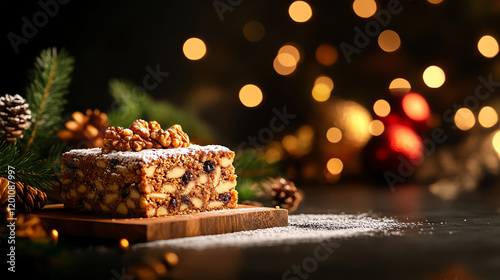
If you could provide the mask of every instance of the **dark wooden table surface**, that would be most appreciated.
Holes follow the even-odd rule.
[[[483,279],[500,279],[500,186],[492,186],[461,195],[455,200],[445,201],[431,194],[426,186],[408,184],[399,187],[393,192],[388,188],[356,183],[344,183],[336,185],[303,187],[305,198],[296,213],[364,213],[370,211],[377,215],[394,217],[401,221],[422,222],[421,226],[405,229],[403,234],[395,236],[380,234],[369,236],[346,238],[335,240],[338,246],[327,258],[318,262],[318,267],[309,273],[298,274],[286,272],[313,255],[318,243],[313,243],[245,248],[222,248],[203,250],[178,250],[179,264],[165,275],[169,279],[434,279],[446,280]],[[40,245],[20,246],[17,264],[20,271],[42,273],[49,279],[131,279],[122,274],[123,270],[143,259],[163,254],[169,248],[152,248],[119,252],[116,240],[101,240],[61,236],[58,246],[48,249]]]

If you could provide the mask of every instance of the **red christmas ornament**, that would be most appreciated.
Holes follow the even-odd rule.
[[[411,128],[422,138],[426,138],[429,130],[428,120],[429,120],[431,113],[429,105],[423,96],[417,93],[412,92],[404,95],[394,96],[388,100],[391,106],[391,113],[385,117],[378,117],[385,125],[398,124],[407,126]]]
[[[423,158],[423,147],[422,140],[413,129],[405,125],[394,123],[386,123],[384,132],[381,135],[373,137],[371,139],[365,147],[362,153],[362,159],[364,168],[366,172],[382,179],[391,185],[394,185],[394,182],[403,182],[413,174],[417,166],[420,165]]]
[[[381,135],[372,137],[363,150],[362,155],[363,166],[366,172],[384,180],[388,184],[392,187],[398,183],[405,182],[408,178],[412,176],[418,166],[422,163],[423,157],[423,144],[422,139],[426,139],[429,129],[428,122],[431,112],[428,104],[424,97],[417,93],[412,92],[401,95],[393,96],[387,99],[390,105],[390,113],[386,116],[375,116],[375,118],[380,120],[384,125],[384,130]]]

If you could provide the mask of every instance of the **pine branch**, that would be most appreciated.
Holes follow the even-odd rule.
[[[184,130],[189,134],[191,139],[199,139],[203,141],[209,141],[213,139],[211,131],[206,124],[191,114],[165,101],[154,100],[151,96],[146,93],[141,91],[131,83],[125,81],[115,80],[110,80],[110,92],[119,107],[115,111],[108,113],[109,120],[111,125],[116,126],[128,127],[135,119],[155,120],[162,125],[162,127],[167,128],[175,124],[180,124]]]
[[[63,125],[63,120],[61,116],[66,102],[65,96],[68,91],[68,87],[70,83],[74,60],[63,50],[59,54],[55,48],[43,50],[35,62],[34,68],[30,73],[30,78],[31,82],[27,89],[27,98],[32,114],[33,125],[25,131],[23,143],[19,146],[24,146],[24,150],[23,154],[27,154],[31,150],[38,152],[48,150],[48,148],[57,138],[56,134]]]
[[[268,163],[262,156],[258,155],[255,150],[251,150],[246,152],[237,153],[234,165],[237,173],[239,177],[243,177],[248,178],[255,182],[259,182],[267,179],[271,177],[277,177],[281,172],[279,163]]]
[[[3,142],[0,145],[0,177],[8,178],[9,165],[15,168],[15,178],[33,187],[40,188],[49,189],[53,188],[51,181],[53,174],[50,163],[44,160],[40,160],[37,155],[30,152],[21,156],[19,149],[14,145]]]
[[[280,164],[276,163],[268,163],[262,156],[258,154],[256,150],[249,150],[251,151],[237,153],[234,163],[236,173],[238,176],[238,181],[236,188],[239,194],[239,201],[250,200],[254,200],[265,192],[263,189],[263,182],[271,178],[279,176],[281,172]]]
[[[150,108],[145,113],[148,120],[156,120],[165,127],[169,127],[175,124],[180,124],[185,132],[189,135],[191,140],[209,142],[213,141],[213,133],[205,123],[191,113],[177,107],[165,101],[157,101],[150,98],[146,101],[146,108]]]
[[[128,127],[135,120],[143,117],[143,104],[145,103],[146,95],[140,91],[132,84],[128,82],[112,79],[109,84],[110,93],[115,100],[117,107],[115,111],[108,113],[108,118],[111,125],[115,126]]]
[[[251,180],[247,178],[244,178],[238,177],[238,181],[236,187],[236,188],[238,192],[238,203],[240,203],[243,201],[251,201],[256,200],[258,196],[257,194],[261,191],[256,183]]]

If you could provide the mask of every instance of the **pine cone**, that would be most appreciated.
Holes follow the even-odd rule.
[[[271,181],[271,188],[272,204],[281,208],[287,209],[291,213],[295,211],[303,197],[302,191],[299,190],[292,181],[289,181],[283,178],[276,178]]]
[[[62,140],[69,144],[71,148],[89,148],[102,147],[104,136],[106,129],[109,126],[107,114],[101,112],[97,109],[93,110],[87,109],[85,116],[82,112],[77,111],[72,114],[72,120],[67,122],[65,125],[67,129],[58,132],[58,137]]]
[[[188,135],[182,131],[181,125],[175,125],[165,131],[161,129],[161,126],[155,121],[147,122],[143,120],[135,120],[127,130],[121,127],[108,127],[104,136],[102,151],[102,153],[109,153],[114,150],[121,151],[125,151],[129,150],[140,151],[143,149],[160,148],[171,148],[188,147],[190,143]]]
[[[36,212],[40,210],[45,206],[47,198],[46,194],[42,191],[34,188],[28,185],[24,185],[19,181],[15,183],[16,187],[16,212],[21,213],[29,213]]]
[[[31,124],[31,111],[28,109],[29,105],[21,96],[17,94],[13,96],[7,94],[4,96],[0,97],[0,135],[7,141],[15,144],[17,140],[23,137],[22,131],[28,129]]]

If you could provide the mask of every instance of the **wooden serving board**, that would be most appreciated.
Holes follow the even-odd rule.
[[[62,203],[45,206],[42,212],[37,214],[41,219],[43,227],[48,230],[55,229],[62,235],[82,236],[119,239],[125,238],[133,242],[139,242],[195,236],[227,233],[241,231],[286,226],[288,225],[288,211],[284,209],[240,205],[235,209],[222,210],[183,215],[151,218],[99,218],[77,213],[69,209],[64,208]]]

